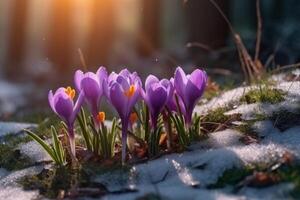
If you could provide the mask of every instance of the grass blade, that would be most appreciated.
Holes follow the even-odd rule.
[[[48,153],[53,160],[54,161],[57,163],[59,163],[59,162],[53,150],[51,149],[50,145],[49,145],[41,138],[36,134],[31,131],[27,129],[24,129],[25,132],[34,140],[42,146],[44,150]]]
[[[59,140],[57,132],[54,126],[51,126],[52,137],[53,141],[53,146],[54,152],[56,155],[56,156],[62,166],[65,162],[64,155],[64,151],[61,144],[60,140]]]

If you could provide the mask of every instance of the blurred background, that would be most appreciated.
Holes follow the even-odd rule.
[[[118,71],[126,66],[132,71],[136,71],[144,78],[150,73],[162,77],[171,77],[176,66],[181,65],[188,72],[197,67],[205,68],[210,76],[219,83],[233,82],[240,83],[243,79],[236,50],[228,27],[214,6],[207,0],[0,0],[0,119],[5,120],[27,111],[38,110],[47,107],[47,92],[51,89],[72,84],[73,80],[73,74],[76,69],[83,69],[83,59],[89,70],[94,71],[101,65],[106,66],[109,71]],[[265,63],[272,55],[271,67],[300,62],[300,1],[294,0],[261,0],[261,6],[263,29],[260,60]],[[233,26],[243,39],[250,53],[254,54],[257,22],[255,0],[215,0],[228,17]]]

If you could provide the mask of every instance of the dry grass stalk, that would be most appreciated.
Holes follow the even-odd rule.
[[[209,0],[212,4],[218,11],[224,20],[225,20],[228,25],[233,36],[233,37],[238,53],[241,66],[244,73],[245,78],[248,83],[262,76],[265,71],[264,67],[259,59],[259,53],[260,49],[261,37],[262,22],[260,10],[260,1],[258,0],[256,1],[257,23],[257,33],[256,44],[255,55],[254,60],[251,56],[245,46],[240,36],[234,29],[228,18],[219,6],[215,1],[216,0]]]

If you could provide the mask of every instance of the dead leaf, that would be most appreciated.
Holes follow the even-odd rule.
[[[249,135],[246,135],[242,137],[238,140],[241,141],[243,144],[248,145],[254,143],[259,143],[259,140],[256,138]]]
[[[273,185],[279,182],[280,181],[280,177],[277,175],[273,173],[261,172],[254,172],[253,175],[250,176],[246,178],[248,180],[246,181],[248,186],[257,187],[265,187]]]

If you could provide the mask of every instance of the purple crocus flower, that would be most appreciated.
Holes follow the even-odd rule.
[[[145,85],[145,91],[142,91],[142,94],[143,98],[148,106],[149,110],[150,110],[151,120],[152,127],[155,129],[157,125],[157,120],[159,115],[163,109],[171,95],[172,86],[171,85],[170,81],[166,79],[162,79],[161,81],[156,77],[152,75],[149,75],[146,80]]]
[[[206,85],[207,81],[207,77],[206,72],[198,69],[194,70],[191,74],[186,75],[184,71],[183,71],[181,67],[177,67],[176,72],[175,70],[174,85],[177,93],[181,98],[185,107],[185,120],[188,125],[190,125],[194,108],[197,102],[204,92]]]
[[[106,94],[111,103],[117,111],[121,119],[122,127],[122,162],[125,163],[126,154],[127,132],[128,128],[130,115],[134,106],[140,97],[140,92],[142,85],[141,81],[136,72],[130,73],[127,69],[123,69],[119,74],[112,72],[108,78],[108,83],[106,91]]]
[[[65,88],[61,87],[61,88],[57,89],[55,93],[53,94],[52,90],[49,91],[48,97],[49,103],[52,109],[66,124],[68,128],[68,133],[71,151],[72,154],[75,159],[75,143],[74,126],[74,122],[81,106],[84,98],[84,96],[82,92],[80,93],[75,105],[73,100],[75,96],[75,90],[70,87]]]
[[[86,101],[90,109],[95,123],[99,123],[97,121],[97,116],[99,109],[99,103],[104,93],[104,82],[107,81],[107,72],[105,68],[104,67],[100,67],[96,73],[97,74],[90,72],[84,73],[80,70],[75,71],[75,84],[78,91],[82,91],[84,95]]]

